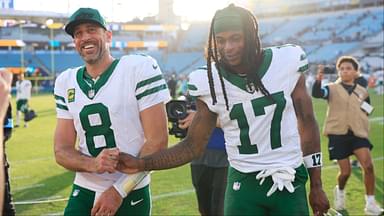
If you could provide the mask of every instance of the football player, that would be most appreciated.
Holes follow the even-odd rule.
[[[54,139],[56,160],[59,165],[76,172],[72,192],[63,215],[149,215],[151,210],[151,203],[149,185],[150,179],[148,175],[127,175],[115,170],[120,152],[128,153],[140,157],[157,151],[166,147],[168,139],[166,114],[164,103],[169,100],[170,96],[164,79],[156,61],[152,57],[141,55],[128,55],[118,59],[112,56],[109,47],[112,37],[112,32],[108,30],[105,21],[97,10],[90,8],[79,8],[70,18],[64,30],[72,37],[77,51],[85,62],[85,66],[68,69],[60,74],[56,81],[54,90],[57,112],[57,125]],[[127,188],[135,186],[131,193]],[[76,136],[78,140],[78,148],[76,148]],[[132,182],[138,183],[136,187]]]
[[[28,111],[28,101],[31,97],[31,94],[32,84],[30,80],[25,80],[24,78],[24,74],[23,72],[18,75],[18,79],[16,83],[16,122],[15,127],[19,127],[20,123],[20,117],[22,112],[25,116]],[[27,122],[24,117],[24,127],[27,127]]]
[[[173,147],[142,158],[138,158],[123,154],[117,168],[128,173],[146,170],[156,170],[176,167],[188,162],[202,153],[218,118],[224,132],[230,168],[229,168],[224,210],[224,215],[309,215],[305,185],[309,172],[310,182],[309,202],[315,215],[323,215],[329,208],[329,202],[322,188],[321,175],[321,158],[319,130],[314,116],[311,99],[306,90],[304,73],[309,68],[305,52],[299,46],[287,45],[262,49],[258,34],[258,24],[256,19],[248,10],[232,5],[216,12],[211,24],[208,43],[207,70],[197,71],[190,75],[190,94],[197,97],[197,111],[186,138]]]

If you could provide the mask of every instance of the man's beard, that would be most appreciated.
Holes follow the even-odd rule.
[[[86,55],[81,52],[79,52],[80,55],[83,60],[88,64],[94,64],[100,61],[105,53],[105,47],[104,50],[102,46],[98,46],[97,52],[94,54],[90,55]]]

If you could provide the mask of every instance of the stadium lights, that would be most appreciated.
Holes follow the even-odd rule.
[[[53,28],[50,27],[52,26],[54,22],[53,19],[49,19],[47,20],[46,21],[46,25],[50,30],[50,41],[49,45],[50,43],[51,53],[51,74],[52,74],[54,79],[55,79],[54,60],[54,48],[53,44],[54,36]]]
[[[47,19],[49,20],[45,20],[47,21],[45,22],[48,27],[54,23],[53,19]]]
[[[21,70],[20,70],[23,74],[24,72],[24,46],[21,46],[20,49],[20,64]],[[20,41],[24,42],[23,41],[23,25],[27,22],[24,20],[19,20],[18,23],[19,23],[20,35]]]
[[[184,22],[183,21],[180,25],[180,27],[183,31],[187,31],[189,29],[190,25],[190,23]]]
[[[59,29],[63,27],[63,23],[55,23],[53,19],[47,19],[45,23],[48,28],[50,29],[50,41],[51,55],[51,73],[54,78],[55,78],[55,68],[54,51],[55,44],[54,35],[54,29]]]

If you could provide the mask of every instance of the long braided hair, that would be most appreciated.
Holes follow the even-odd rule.
[[[207,54],[207,72],[210,89],[210,93],[212,98],[212,103],[214,106],[217,102],[212,73],[212,62],[215,62],[218,72],[227,110],[229,110],[229,105],[227,93],[224,84],[223,77],[221,71],[221,66],[226,69],[230,69],[230,66],[226,64],[223,58],[219,54],[217,48],[214,28],[217,14],[230,10],[239,14],[241,19],[243,34],[244,32],[245,48],[243,51],[243,57],[242,64],[244,64],[246,71],[246,75],[247,85],[250,89],[254,89],[261,92],[262,94],[270,97],[270,94],[263,84],[260,77],[256,73],[263,59],[263,52],[260,39],[258,33],[258,23],[255,16],[249,11],[243,8],[235,6],[234,4],[230,4],[229,6],[221,10],[217,10],[211,22],[208,41]]]

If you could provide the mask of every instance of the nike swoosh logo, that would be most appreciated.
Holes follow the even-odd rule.
[[[152,65],[152,66],[155,71],[158,67],[158,65]]]
[[[142,199],[135,201],[131,200],[131,204],[130,202],[131,206],[134,206],[143,201],[143,199]]]
[[[294,187],[295,190],[300,187],[302,186],[300,185],[298,185]]]

